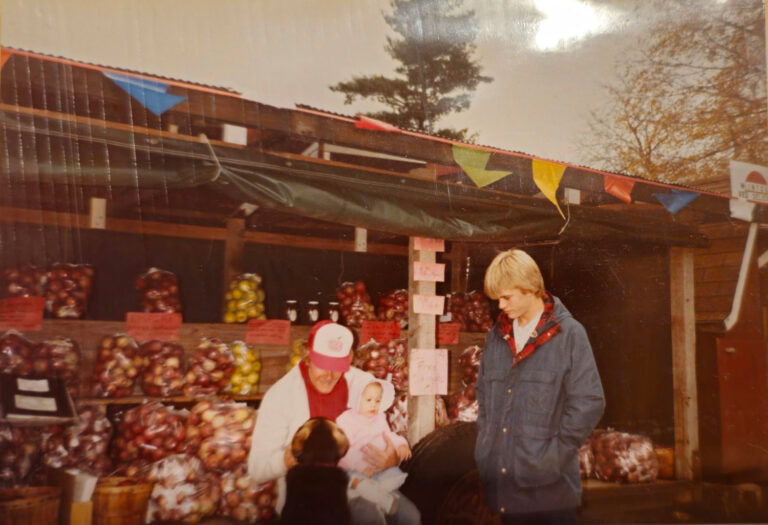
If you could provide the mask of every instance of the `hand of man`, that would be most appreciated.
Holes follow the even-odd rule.
[[[377,473],[387,469],[398,465],[399,461],[397,453],[393,444],[387,435],[382,432],[386,445],[384,449],[380,449],[368,443],[362,447],[363,456],[365,460],[371,467],[374,473]]]
[[[287,471],[288,470],[297,464],[296,459],[293,454],[290,445],[284,449],[284,463]]]

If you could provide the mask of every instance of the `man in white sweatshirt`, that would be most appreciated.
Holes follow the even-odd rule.
[[[311,329],[308,343],[310,351],[308,360],[301,361],[269,389],[261,402],[255,427],[248,462],[249,475],[259,482],[278,480],[278,493],[277,512],[281,511],[285,501],[285,477],[287,470],[296,463],[289,446],[296,430],[311,417],[324,417],[333,421],[348,408],[348,392],[354,388],[362,388],[374,379],[371,374],[350,366],[353,335],[348,328],[330,321],[321,321]],[[361,498],[355,498],[349,501],[353,524],[408,525],[420,523],[419,511],[407,498],[400,496],[397,512],[387,516],[374,504]],[[374,472],[379,472],[399,464],[398,456],[392,443],[387,438],[385,450],[369,446],[363,451]]]

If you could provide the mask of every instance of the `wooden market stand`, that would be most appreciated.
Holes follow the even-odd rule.
[[[77,135],[79,129],[90,128],[94,145],[119,136],[132,137],[134,162],[156,154],[166,144],[184,144],[195,151],[208,150],[205,160],[217,179],[220,173],[219,155],[247,155],[249,151],[267,152],[288,167],[309,165],[323,174],[355,169],[373,176],[400,181],[405,187],[427,181],[466,189],[464,177],[454,166],[450,141],[411,133],[394,133],[356,128],[355,119],[304,108],[293,110],[279,109],[243,99],[226,90],[169,80],[169,93],[183,94],[187,99],[161,118],[153,115],[102,80],[100,72],[105,68],[9,49],[12,55],[4,72],[0,94],[0,113],[9,119],[4,126],[13,132],[25,122],[42,123],[40,136]],[[359,251],[350,226],[339,225],[320,235],[265,228],[256,231],[238,211],[240,204],[212,198],[210,208],[204,211],[169,205],[138,211],[123,202],[118,210],[109,210],[102,226],[107,235],[117,234],[223,242],[222,284],[241,272],[248,244],[347,252]],[[694,296],[694,252],[704,239],[680,231],[665,241],[668,245],[669,300],[674,417],[675,476],[678,481],[694,481],[700,478]],[[103,192],[86,193],[81,189],[83,199],[68,210],[41,194],[31,208],[0,200],[0,225],[28,224],[70,230],[88,230],[97,220],[87,209],[90,198],[105,198]],[[574,203],[574,212],[589,220],[619,223],[652,241],[652,229],[680,228],[648,204],[639,204],[638,209],[594,200],[590,206],[587,197],[580,205]],[[370,228],[364,253],[407,258],[409,294],[435,294],[436,284],[413,280],[413,261],[438,262],[435,252],[414,250],[413,235],[387,235]],[[63,334],[79,341],[84,351],[83,379],[89,380],[93,357],[89,351],[101,336],[123,330],[124,323],[116,321],[46,321],[34,339]],[[533,197],[539,190],[525,176],[517,177],[505,188],[484,190],[488,204],[503,199],[517,200],[536,210],[548,209],[549,203]],[[254,403],[284,372],[292,344],[262,349],[263,366],[259,394],[240,398]],[[409,400],[409,437],[416,442],[434,430],[434,396],[415,396]],[[243,338],[243,326],[212,323],[183,323],[179,342],[191,349],[201,334],[228,340]],[[409,348],[435,348],[436,316],[415,314],[410,304],[408,334]],[[441,260],[448,265],[452,291],[465,287],[464,260],[478,248],[473,242],[452,242]],[[569,165],[560,185],[589,195],[603,193],[603,173]],[[493,169],[508,169],[519,176],[530,172],[530,156],[493,149]],[[461,333],[459,344],[450,347],[452,389],[458,382],[455,363],[459,352],[471,344],[482,344],[484,333]],[[705,197],[692,202],[689,213],[727,213],[727,201]],[[589,494],[621,494],[638,488],[586,483],[586,502],[600,500]],[[636,182],[632,195],[635,202],[656,203],[653,193],[661,188]],[[232,126],[248,129],[246,144],[235,144],[225,139]],[[325,144],[349,148],[343,161],[322,151]],[[127,404],[144,401],[143,397],[104,400],[88,399],[91,403]],[[396,161],[381,156],[392,156],[417,163],[400,172],[391,168]],[[292,326],[291,342],[306,338],[308,326]],[[551,238],[534,233],[518,238],[523,245]],[[128,204],[142,206],[141,190],[136,186]],[[307,143],[316,143],[315,158],[304,155]],[[674,492],[673,485],[659,484],[659,493]],[[183,403],[192,401],[182,396],[168,401]],[[89,141],[81,138],[69,151]],[[515,245],[510,238],[499,244]],[[119,70],[128,75],[147,75]]]

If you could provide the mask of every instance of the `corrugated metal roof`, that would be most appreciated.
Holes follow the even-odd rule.
[[[35,51],[6,46],[2,46],[2,49],[14,54],[24,55],[39,58],[45,60],[51,60],[73,64],[96,69],[108,70],[133,75],[147,77],[153,79],[170,82],[187,86],[193,89],[198,88],[203,88],[209,90],[215,90],[227,94],[240,96],[241,93],[230,88],[212,85],[181,79],[135,70],[114,66],[82,61],[61,56],[42,53]]]

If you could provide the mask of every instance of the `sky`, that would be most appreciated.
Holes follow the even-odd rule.
[[[331,92],[327,87],[354,75],[391,74],[396,64],[384,51],[385,37],[392,34],[382,15],[390,9],[386,0],[4,0],[0,2],[0,44],[7,46],[235,89],[249,99],[289,109],[298,103],[347,114],[378,109],[370,104],[343,105],[343,95]],[[470,109],[444,119],[440,124],[477,132],[476,142],[572,163],[586,163],[586,156],[578,147],[578,138],[587,132],[588,115],[605,97],[602,86],[611,79],[618,63],[637,46],[643,32],[656,17],[684,16],[684,12],[652,11],[644,0],[465,0],[466,7],[474,10],[478,26],[476,57],[493,83],[481,84],[473,96]],[[702,2],[720,3],[728,0],[696,0]]]

